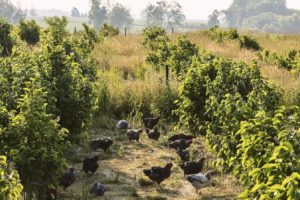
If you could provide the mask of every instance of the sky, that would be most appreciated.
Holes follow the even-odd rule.
[[[233,0],[177,0],[182,6],[187,19],[207,19],[208,15],[211,14],[214,9],[220,10],[225,9],[229,7]],[[14,4],[24,9],[29,9],[33,8],[38,9],[49,9],[53,8],[65,11],[70,11],[74,6],[78,8],[80,12],[88,12],[89,8],[89,0],[11,0]],[[158,0],[101,0],[104,2],[110,1],[110,5],[117,2],[124,5],[130,9],[131,13],[135,17],[139,17],[141,12],[150,2],[154,3]],[[300,0],[287,0],[287,5],[289,8],[300,9]]]

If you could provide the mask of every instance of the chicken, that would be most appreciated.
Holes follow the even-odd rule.
[[[113,144],[113,141],[109,138],[103,138],[101,139],[96,139],[91,141],[90,143],[90,147],[95,151],[99,148],[103,149],[105,153],[109,147]]]
[[[152,130],[151,130],[147,128],[146,131],[147,134],[149,139],[158,140],[160,136],[160,133],[156,127]]]
[[[92,174],[94,174],[98,168],[99,166],[97,162],[99,158],[98,156],[95,156],[91,158],[85,158],[83,162],[83,168],[82,168],[85,173],[88,174],[88,172],[92,172]]]
[[[169,144],[169,147],[171,148],[178,149],[176,150],[181,149],[182,149],[182,150],[187,148],[191,145],[193,141],[192,140],[188,140],[180,139],[181,140],[177,140]]]
[[[187,140],[192,140],[194,137],[190,135],[181,134],[177,134],[172,136],[167,140],[170,142],[174,142],[174,141],[182,139]]]
[[[180,166],[183,170],[184,171],[184,175],[193,174],[195,174],[201,172],[203,169],[205,158],[203,158],[199,159],[199,160],[195,162],[195,161],[188,162],[180,165]]]
[[[158,184],[159,184],[169,177],[170,177],[171,173],[171,169],[173,165],[172,163],[168,163],[165,167],[153,167],[150,169],[143,170],[144,174],[150,179]]]
[[[70,186],[72,185],[75,180],[75,175],[74,170],[76,170],[72,167],[71,167],[66,170],[64,172],[60,178],[59,181],[59,185],[63,187],[65,189]]]
[[[142,120],[145,127],[146,128],[152,129],[158,124],[160,117],[158,116],[154,118],[149,117],[145,118],[143,116]]]
[[[196,190],[198,192],[199,189],[206,187],[210,185],[211,185],[211,179],[212,175],[214,175],[217,173],[213,170],[211,170],[204,174],[202,173],[187,175],[186,177],[187,181],[189,181]]]
[[[130,124],[125,120],[120,120],[117,124],[117,128],[122,130],[126,129],[130,129]]]
[[[190,157],[190,151],[187,149],[184,150],[180,149],[177,151],[177,153],[181,160],[185,162],[189,161]]]
[[[129,140],[129,141],[134,140],[139,141],[140,137],[140,136],[143,131],[142,129],[131,129],[127,131],[127,136]]]
[[[106,187],[103,185],[97,182],[95,182],[90,190],[90,193],[93,194],[97,195],[98,196],[103,196],[106,191]]]

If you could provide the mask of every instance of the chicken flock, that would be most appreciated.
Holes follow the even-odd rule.
[[[169,147],[175,149],[181,161],[180,167],[182,170],[186,180],[191,183],[191,184],[197,191],[202,188],[211,185],[212,176],[218,173],[214,170],[210,170],[205,173],[202,172],[206,157],[202,157],[197,161],[190,161],[190,151],[188,149],[193,142],[194,137],[189,135],[181,134],[177,134],[172,136],[168,139]],[[158,185],[171,176],[172,172],[173,163],[169,162],[164,166],[154,166],[149,169],[144,169],[142,173],[146,176],[157,185]],[[157,127],[160,118],[159,116],[154,118],[151,117],[143,118],[142,119],[144,125],[145,131],[149,139],[157,141],[159,140],[161,134]],[[129,142],[134,141],[139,142],[140,137],[144,130],[144,129],[133,129],[126,120],[120,120],[117,124],[117,129],[126,131]],[[76,176],[74,167],[68,167],[60,177],[59,181],[59,185],[65,190],[75,182],[75,178]],[[93,175],[97,170],[99,166],[98,162],[99,158],[97,155],[92,157],[88,157],[83,160],[82,170],[88,175]],[[90,141],[89,145],[92,150],[102,149],[106,153],[109,147],[113,145],[113,142],[111,138],[100,138]],[[99,196],[103,196],[107,189],[106,187],[98,182],[94,182],[90,189],[91,194]]]

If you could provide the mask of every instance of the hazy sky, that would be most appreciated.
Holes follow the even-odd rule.
[[[233,0],[177,0],[183,7],[183,9],[188,19],[206,19],[209,14],[215,9],[219,10],[228,8]],[[11,0],[15,5],[19,6],[23,9],[28,9],[32,8],[39,9],[47,9],[54,8],[66,11],[70,11],[73,6],[77,7],[80,12],[87,12],[89,9],[89,0]],[[135,17],[139,17],[142,9],[143,9],[147,6],[149,2],[155,2],[158,0],[102,0],[102,2],[110,1],[111,4],[118,2],[122,4],[127,6]],[[300,0],[287,0],[287,4],[289,8],[300,9]]]

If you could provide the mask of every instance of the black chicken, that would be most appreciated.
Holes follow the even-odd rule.
[[[70,186],[72,185],[75,180],[75,175],[74,170],[76,170],[72,167],[71,167],[66,170],[64,172],[61,176],[59,180],[59,185],[63,187],[65,189]]]
[[[131,129],[127,131],[127,136],[129,140],[129,141],[134,140],[139,141],[140,137],[140,136],[143,131],[142,129],[136,129],[138,130],[134,129]]]
[[[99,158],[98,156],[94,156],[90,158],[85,158],[83,162],[83,168],[82,168],[85,173],[88,174],[88,172],[92,172],[92,174],[94,174],[98,168],[99,166],[97,162]]]
[[[142,120],[145,127],[146,128],[152,129],[158,124],[160,117],[158,116],[154,118],[149,117],[145,118],[143,116]]]
[[[180,139],[181,140],[177,140],[169,144],[169,147],[171,148],[178,149],[176,150],[181,149],[182,149],[182,150],[187,148],[191,145],[193,141],[192,140],[188,140]]]
[[[181,160],[185,162],[189,161],[190,157],[190,151],[187,149],[184,150],[180,149],[177,151],[177,153]]]
[[[98,196],[103,196],[106,191],[106,187],[103,185],[97,182],[95,182],[90,190],[90,193],[93,194],[97,195]]]
[[[192,174],[196,174],[202,171],[203,169],[205,158],[203,158],[199,159],[199,160],[195,162],[195,161],[188,162],[180,165],[180,166],[183,170],[184,171],[184,175]]]
[[[190,135],[181,134],[177,134],[172,136],[167,140],[170,142],[174,142],[174,141],[182,139],[187,140],[192,140],[194,137]]]
[[[158,130],[156,126],[153,130],[151,130],[147,128],[146,131],[147,134],[149,139],[158,140],[160,136],[160,132]]]
[[[144,174],[150,179],[155,182],[159,184],[169,177],[170,177],[171,173],[171,169],[173,165],[172,163],[168,163],[165,167],[153,167],[150,169],[143,170]]]
[[[113,144],[113,141],[109,138],[103,138],[101,139],[96,139],[91,141],[90,143],[90,147],[95,151],[99,148],[103,149],[105,153],[109,147]]]

